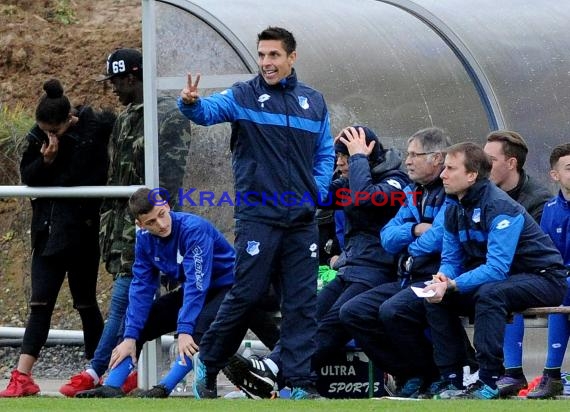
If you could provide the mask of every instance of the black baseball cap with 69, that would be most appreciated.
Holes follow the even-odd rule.
[[[117,76],[121,76],[129,74],[134,74],[140,79],[142,79],[142,55],[140,51],[130,48],[122,48],[114,51],[108,56],[106,66],[106,76],[99,80],[107,80]]]

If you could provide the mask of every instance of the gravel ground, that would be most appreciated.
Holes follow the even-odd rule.
[[[57,345],[55,346],[47,346],[42,349],[40,356],[33,369],[33,374],[34,378],[43,379],[63,379],[65,380],[81,371],[87,363],[84,357],[83,346],[69,346]],[[20,351],[19,347],[0,347],[0,379],[9,379],[11,371],[15,368],[19,355]],[[165,371],[168,366],[168,353],[164,353],[165,361],[163,367]]]
[[[33,369],[33,377],[40,379],[69,379],[69,377],[81,371],[87,363],[84,357],[83,346],[56,345],[54,346],[44,346],[40,352],[40,356]],[[20,347],[14,347],[0,346],[0,379],[9,379],[11,371],[15,368],[20,352]],[[168,351],[163,351],[163,358],[162,371],[168,370],[170,363]],[[247,332],[246,339],[257,339],[251,332]],[[258,353],[259,356],[265,353]]]
[[[86,363],[82,346],[69,346],[57,345],[59,346],[44,347],[37,362],[34,366],[33,373],[34,377],[45,379],[67,379],[74,374],[78,373],[85,365]],[[8,379],[17,362],[20,351],[19,347],[0,347],[0,378]]]

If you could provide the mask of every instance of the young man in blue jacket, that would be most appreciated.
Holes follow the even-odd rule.
[[[136,191],[129,200],[129,208],[139,229],[136,236],[133,278],[129,292],[129,304],[127,309],[124,339],[112,352],[110,364],[111,371],[104,384],[94,389],[77,393],[76,397],[82,398],[99,397],[120,397],[124,395],[121,387],[135,363],[144,343],[175,330],[178,334],[178,346],[179,358],[170,373],[161,383],[168,394],[183,376],[192,369],[192,356],[197,353],[201,338],[214,320],[222,301],[234,282],[234,268],[235,252],[223,235],[208,221],[193,214],[170,211],[168,203],[153,199],[150,189],[143,188]],[[160,285],[161,273],[182,285],[177,289],[154,299],[155,294]]]
[[[447,151],[444,170],[441,175],[447,198],[441,265],[433,283],[425,287],[423,291],[434,295],[425,298],[424,304],[434,346],[434,359],[442,375],[459,374],[466,355],[460,315],[471,315],[474,319],[474,344],[479,365],[479,380],[451,398],[468,399],[494,399],[500,397],[497,382],[502,371],[504,332],[508,314],[539,306],[555,306],[561,304],[567,288],[566,279],[568,273],[560,254],[551,240],[522,206],[490,181],[491,161],[481,147],[469,142],[453,145]]]
[[[560,189],[558,195],[549,201],[544,208],[540,225],[543,230],[549,235],[562,255],[566,267],[570,269],[570,144],[566,143],[553,148],[550,158],[551,169],[550,174],[551,178],[559,184]],[[538,386],[528,393],[527,399],[547,399],[562,395],[564,389],[561,379],[561,369],[570,334],[570,322],[566,314],[551,314],[548,318],[548,348],[546,362],[541,380]],[[562,303],[566,306],[570,305],[570,295],[568,291]]]
[[[283,377],[293,389],[292,399],[301,399],[316,395],[315,376],[311,369],[311,359],[315,351],[317,270],[318,266],[318,234],[315,219],[316,201],[325,197],[334,166],[333,142],[330,132],[328,111],[322,94],[299,81],[293,66],[297,56],[295,39],[289,31],[278,27],[269,27],[258,34],[257,46],[259,74],[251,80],[236,84],[229,89],[206,98],[200,97],[198,91],[199,74],[194,83],[188,73],[188,84],[181,92],[178,102],[181,112],[194,122],[203,126],[231,121],[232,127],[231,147],[236,196],[240,198],[235,207],[236,282],[224,301],[215,322],[202,340],[199,354],[195,360],[194,394],[198,398],[213,398],[217,397],[216,376],[238,348],[246,332],[248,319],[257,302],[265,295],[273,273],[277,267],[282,294],[281,353]]]
[[[521,204],[537,223],[540,223],[544,206],[552,197],[552,193],[532,177],[526,173],[524,167],[528,152],[528,146],[522,136],[518,132],[507,130],[497,130],[488,134],[483,149],[492,161],[492,167],[489,179],[503,190],[514,200]],[[527,387],[527,381],[523,371],[523,353],[524,319],[522,314],[514,314],[512,323],[507,324],[505,332],[505,339],[503,348],[505,373],[497,383],[501,397],[516,396],[520,390]]]

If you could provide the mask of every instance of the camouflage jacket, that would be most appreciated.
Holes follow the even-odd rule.
[[[111,135],[110,148],[111,163],[109,173],[108,185],[144,185],[144,136],[143,103],[140,104],[129,104],[123,112],[119,114]],[[172,194],[177,193],[178,187],[182,186],[191,133],[189,121],[179,111],[173,98],[161,97],[158,101],[159,161],[159,174],[160,186],[167,189]],[[107,271],[114,275],[121,274],[130,275],[134,257],[135,226],[134,221],[129,212],[126,198],[105,199],[102,210],[100,240],[102,257]],[[171,204],[175,204],[171,198]]]

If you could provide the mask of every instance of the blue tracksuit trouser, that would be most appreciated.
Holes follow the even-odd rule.
[[[355,339],[358,346],[360,346],[377,367],[405,381],[409,378],[422,375],[431,380],[437,373],[432,356],[432,346],[425,334],[426,324],[422,299],[418,298],[409,288],[402,289],[401,282],[390,282],[376,287],[357,296],[346,303],[341,309],[340,318]]]
[[[505,327],[508,315],[532,307],[560,305],[566,292],[566,279],[548,274],[523,273],[509,276],[506,280],[483,284],[474,291],[467,293],[448,293],[440,303],[424,302],[427,319],[431,328],[435,362],[442,373],[452,372],[461,367],[461,361],[465,356],[465,346],[461,337],[462,326],[459,315],[474,317],[474,344],[476,351],[476,358],[480,367],[480,376],[497,377],[503,372],[503,344]]]
[[[284,381],[293,387],[310,385],[316,379],[311,367],[311,359],[315,353],[317,276],[318,268],[318,238],[317,227],[314,223],[293,227],[280,227],[258,222],[238,220],[235,227],[236,271],[235,282],[222,304],[214,322],[203,338],[200,347],[200,357],[210,373],[223,368],[233,354],[237,351],[248,328],[249,317],[256,305],[266,294],[273,275],[275,273],[282,295],[281,311],[282,317],[280,338],[282,373]]]

